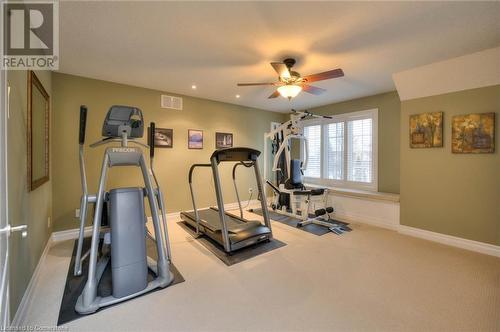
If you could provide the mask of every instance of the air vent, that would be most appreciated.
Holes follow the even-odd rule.
[[[183,106],[183,99],[180,97],[171,96],[165,95],[161,95],[161,107],[163,108],[179,110],[182,110]]]

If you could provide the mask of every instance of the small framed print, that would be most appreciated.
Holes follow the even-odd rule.
[[[188,132],[188,148],[191,149],[203,149],[203,131],[201,130],[189,129]]]
[[[155,128],[154,143],[156,148],[172,148],[173,146],[173,129],[159,128]],[[148,139],[150,136],[150,127],[148,127]]]
[[[216,145],[216,149],[226,148],[233,147],[233,135],[232,133],[228,133],[216,132],[216,138],[215,136]]]

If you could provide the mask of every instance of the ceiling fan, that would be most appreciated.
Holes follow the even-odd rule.
[[[268,85],[277,87],[276,91],[267,98],[275,98],[280,95],[286,98],[290,99],[298,95],[302,90],[314,95],[319,95],[327,91],[324,89],[307,84],[312,82],[336,78],[344,76],[343,70],[339,68],[332,70],[319,73],[302,77],[298,72],[291,70],[297,61],[292,58],[283,59],[283,62],[272,62],[271,65],[278,74],[279,76],[279,82],[271,83],[238,83],[237,86],[261,86]]]

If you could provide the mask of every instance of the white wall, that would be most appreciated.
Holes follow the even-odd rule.
[[[471,54],[407,70],[393,74],[393,79],[400,97],[401,101],[412,99],[443,94],[453,92],[489,86],[500,84],[500,47],[496,47]]]
[[[399,225],[399,203],[391,200],[387,200],[364,198],[335,194],[330,194],[329,200],[335,211],[335,217],[341,221],[352,222],[357,222],[369,224],[376,226],[394,230],[397,230]]]

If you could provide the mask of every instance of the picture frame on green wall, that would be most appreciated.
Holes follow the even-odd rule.
[[[155,128],[155,132],[154,141],[155,147],[160,148],[173,148],[173,129],[163,128]],[[148,139],[149,141],[151,127],[148,127]],[[151,142],[148,141],[148,145],[151,145]]]
[[[216,145],[216,149],[227,148],[233,147],[233,133],[216,132],[215,139]]]
[[[28,148],[27,155],[27,164],[28,190],[32,191],[49,181],[50,177],[50,170],[49,166],[50,160],[50,155],[49,150],[50,144],[49,140],[50,114],[50,97],[34,71],[28,71],[28,75],[27,98],[28,102],[27,109],[27,144]]]
[[[452,153],[463,154],[494,153],[495,131],[495,113],[491,112],[489,113],[477,113],[453,116],[452,121]]]
[[[429,112],[425,113],[410,115],[409,134],[410,148],[428,148],[443,147],[443,112]]]
[[[192,129],[188,129],[188,148],[191,149],[203,149],[203,132],[202,130]]]

